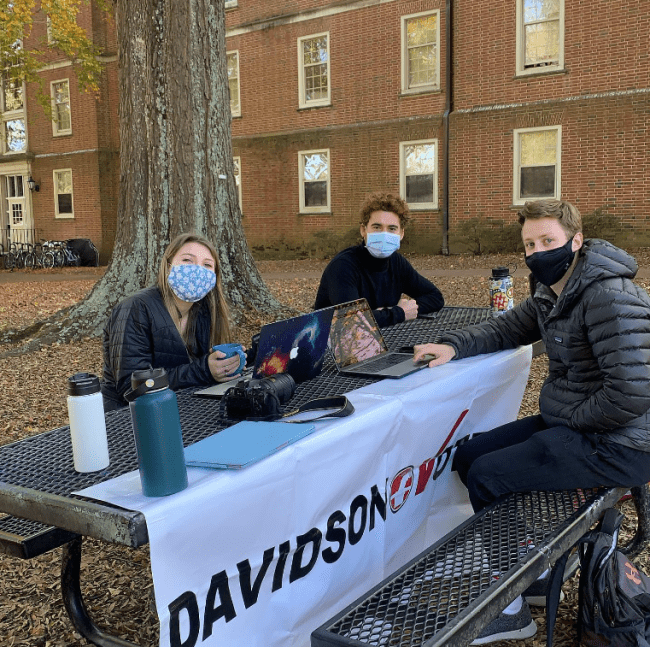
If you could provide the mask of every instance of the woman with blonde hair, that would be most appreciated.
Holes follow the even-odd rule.
[[[162,257],[156,285],[142,290],[122,301],[114,308],[104,329],[103,355],[104,365],[102,389],[105,410],[117,409],[128,404],[123,396],[130,386],[131,372],[150,367],[167,369],[171,389],[212,384],[232,379],[239,364],[239,355],[224,359],[224,353],[211,350],[213,346],[231,341],[228,307],[222,292],[218,256],[214,246],[205,238],[192,233],[178,235],[167,247]]]

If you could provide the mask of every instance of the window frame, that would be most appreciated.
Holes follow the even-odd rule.
[[[238,103],[238,109],[233,111],[232,102],[232,98],[230,95],[230,101],[231,117],[240,117],[242,113],[241,110],[241,85],[240,83],[241,79],[240,75],[239,54],[239,50],[230,50],[226,52],[227,58],[232,55],[236,55],[237,81]],[[230,79],[228,79],[229,83],[230,88]]]
[[[331,47],[330,32],[328,31],[297,37],[298,74],[299,108],[307,108],[327,106],[331,106],[331,89],[332,85],[331,72]],[[324,98],[307,101],[306,96],[305,69],[304,62],[303,49],[302,45],[304,41],[315,39],[325,36],[327,40],[327,59],[326,63],[327,71],[327,96]]]
[[[14,110],[6,110],[5,79],[0,75],[0,127],[2,131],[0,134],[0,155],[18,155],[25,154],[28,150],[28,130],[25,101],[26,101],[26,89],[24,81],[22,84],[22,107]],[[15,120],[21,120],[24,122],[25,142],[25,146],[23,150],[15,151],[8,148],[6,137],[6,123]]]
[[[539,199],[560,199],[561,193],[561,160],[562,138],[562,125],[548,126],[513,129],[513,205],[523,205],[527,201]],[[541,131],[553,131],[557,132],[556,141],[555,186],[553,196],[529,196],[524,198],[520,197],[521,189],[521,166],[520,162],[521,154],[521,134]]]
[[[421,140],[405,141],[399,142],[399,178],[400,194],[407,203],[411,211],[428,211],[438,209],[439,150],[439,140],[435,138]],[[433,201],[425,203],[408,203],[406,189],[406,163],[405,152],[407,146],[421,145],[423,144],[434,145],[434,161],[433,184]]]
[[[401,17],[401,23],[400,27],[402,43],[401,44],[402,68],[401,72],[402,76],[402,94],[421,94],[425,92],[432,92],[440,90],[440,10],[436,9],[432,11],[422,11],[418,13],[409,14]],[[436,58],[436,81],[427,85],[421,85],[411,88],[409,86],[409,69],[408,42],[406,26],[409,20],[426,16],[433,16],[436,15],[436,46],[438,54]]]
[[[55,80],[50,82],[50,90],[52,110],[52,127],[53,137],[72,135],[71,97],[70,86],[70,82],[69,78]],[[63,83],[67,84],[68,94],[68,113],[70,125],[69,128],[63,129],[59,127],[58,113],[56,109],[57,107],[55,96],[54,85]]]
[[[236,187],[238,195],[239,204],[240,212],[244,213],[243,212],[242,205],[242,189],[241,166],[241,156],[233,156],[233,167]],[[239,183],[237,183],[237,178],[239,178]],[[237,170],[239,171],[237,174]]]
[[[72,168],[60,168],[58,169],[53,169],[53,191],[54,195],[55,217],[57,219],[74,219],[75,215],[74,210],[74,176]],[[58,187],[57,174],[64,172],[69,172],[71,176],[71,206],[72,210],[71,213],[59,213],[59,203],[58,196],[63,194],[58,194]]]
[[[537,74],[546,74],[559,71],[564,70],[564,51],[565,29],[565,0],[559,0],[560,8],[559,23],[558,62],[540,67],[526,67],[525,58],[525,43],[524,4],[526,0],[517,0],[516,5],[516,76],[527,76]]]
[[[331,213],[331,153],[329,148],[305,150],[298,151],[299,187],[299,213],[304,214],[316,214]],[[304,157],[308,154],[324,153],[327,155],[328,171],[326,185],[327,204],[323,206],[305,206],[305,193],[304,188],[305,184],[304,169]]]
[[[417,94],[440,90],[440,10],[432,10],[428,11],[405,15],[401,16],[401,94]],[[413,88],[409,88],[409,62],[408,51],[407,24],[409,20],[431,15],[436,15],[436,46],[437,50],[436,65],[436,81],[431,84],[414,86]]]

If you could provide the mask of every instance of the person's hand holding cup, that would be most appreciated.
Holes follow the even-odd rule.
[[[225,382],[230,380],[240,374],[243,369],[246,362],[246,355],[244,347],[240,344],[236,343],[224,343],[212,347],[212,352],[208,358],[208,363],[211,374],[216,382]]]

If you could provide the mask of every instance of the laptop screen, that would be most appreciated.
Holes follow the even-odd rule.
[[[257,355],[254,370],[254,377],[258,379],[280,373],[288,373],[299,383],[316,376],[322,368],[329,337],[330,323],[335,309],[327,308],[296,317],[265,325],[261,330]]]
[[[387,348],[372,312],[365,298],[335,307],[330,333],[330,346],[337,364],[341,368],[352,365],[385,352]]]

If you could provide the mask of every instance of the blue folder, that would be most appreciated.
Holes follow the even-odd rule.
[[[185,461],[188,466],[221,469],[241,469],[258,461],[276,452],[313,432],[315,428],[314,424],[255,421],[242,421],[215,434],[185,448]]]

